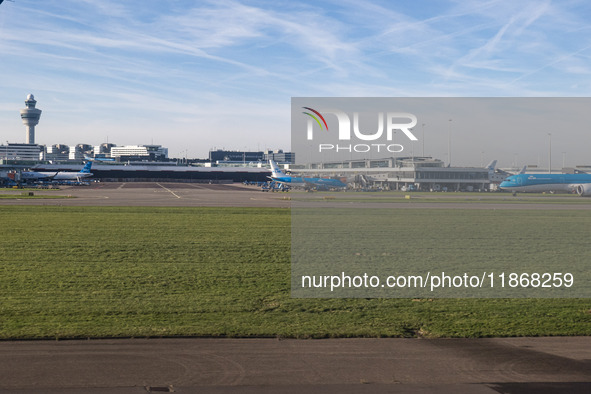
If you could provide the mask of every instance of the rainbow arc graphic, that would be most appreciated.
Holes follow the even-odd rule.
[[[302,112],[302,113],[307,115],[314,119],[318,124],[319,125],[321,130],[325,128],[328,132],[328,128],[327,123],[322,115],[317,111],[309,107],[301,107],[307,110],[312,112],[313,113],[307,112]],[[324,125],[324,127],[323,127],[322,122]],[[322,120],[321,124],[320,120]],[[317,118],[319,117],[320,119]]]

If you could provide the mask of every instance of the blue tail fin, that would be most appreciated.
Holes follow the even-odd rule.
[[[81,169],[80,173],[90,173],[91,168],[92,164],[92,161],[90,161],[85,164],[85,166]]]

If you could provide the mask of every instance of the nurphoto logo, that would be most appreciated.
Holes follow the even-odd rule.
[[[329,132],[329,127],[324,115],[335,115],[338,125],[338,133],[333,137],[337,137],[339,141],[351,141],[352,138],[362,141],[384,141],[388,143],[337,144],[329,143],[320,143],[318,146],[318,152],[328,151],[343,152],[369,152],[369,151],[398,153],[403,151],[404,147],[400,144],[392,143],[395,134],[395,130],[400,130],[412,141],[418,140],[411,130],[417,123],[417,118],[414,114],[399,112],[377,112],[377,131],[361,130],[360,123],[360,117],[358,112],[352,112],[353,124],[351,128],[351,118],[346,112],[334,109],[324,109],[319,111],[310,107],[301,107],[307,111],[301,112],[308,117],[307,122],[307,140],[311,141],[314,140],[314,128],[316,123],[321,131]]]

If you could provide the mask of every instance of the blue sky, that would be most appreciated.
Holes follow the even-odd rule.
[[[495,96],[566,96],[585,97],[591,95],[591,5],[584,1],[294,1],[76,0],[17,0],[0,4],[0,142],[24,142],[24,130],[18,114],[28,93],[34,94],[43,113],[37,132],[37,143],[98,144],[107,140],[119,144],[161,144],[168,147],[171,156],[205,157],[210,148],[249,149],[290,148],[290,97],[295,96],[392,96],[396,97]],[[504,159],[507,166],[514,160],[515,152],[486,152],[486,157]],[[483,147],[475,146],[476,156],[466,156],[466,164],[480,164]],[[534,154],[520,157],[524,164],[538,161]],[[574,155],[566,156],[576,164],[591,160]],[[557,145],[557,162],[569,147]],[[440,153],[435,147],[430,155],[443,156],[447,148],[442,146]],[[545,138],[540,143],[540,152],[546,153]],[[458,146],[457,155],[472,148]],[[439,133],[435,125],[428,132]]]

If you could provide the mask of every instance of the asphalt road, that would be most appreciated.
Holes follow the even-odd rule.
[[[200,393],[422,393],[591,393],[591,337],[549,338],[444,339],[342,339],[308,340],[250,339],[134,339],[0,342],[0,393],[134,393],[157,392]]]
[[[70,196],[75,198],[55,199],[10,199],[0,200],[0,205],[49,205],[72,206],[139,206],[172,207],[210,206],[221,207],[290,207],[287,193],[276,192],[272,193],[264,192],[254,186],[223,184],[133,182],[129,183],[109,183],[105,182],[93,184],[89,186],[62,186],[60,190],[46,190],[32,191],[37,195],[51,195]],[[22,191],[9,191],[1,191],[2,194],[20,194]]]
[[[262,192],[259,187],[234,184],[179,183],[165,182],[140,182],[118,183],[103,182],[84,186],[62,186],[60,190],[44,190],[32,191],[37,195],[70,196],[74,198],[50,199],[0,199],[0,205],[48,205],[71,206],[135,206],[180,207],[202,206],[209,207],[279,207],[304,206],[308,208],[343,207],[423,209],[423,208],[470,209],[509,209],[528,210],[533,209],[556,210],[591,210],[591,199],[561,196],[531,197],[524,195],[515,198],[506,193],[475,193],[468,195],[458,195],[454,193],[445,193],[425,195],[415,194],[411,200],[406,200],[400,195],[384,194],[348,193],[339,192],[329,193],[304,193]],[[2,190],[0,194],[21,194],[21,190]],[[351,201],[351,199],[364,199],[364,201]],[[556,201],[569,201],[564,203]]]

